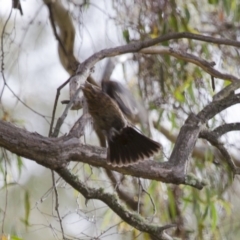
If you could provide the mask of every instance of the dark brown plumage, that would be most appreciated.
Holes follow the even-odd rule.
[[[124,114],[130,121],[134,123],[138,123],[141,122],[142,124],[146,124],[148,120],[147,119],[147,113],[144,107],[142,102],[136,101],[129,90],[128,89],[124,87],[124,85],[119,82],[111,80],[104,80],[103,78],[102,85],[102,91],[111,97],[117,104],[121,110]]]
[[[110,96],[105,93],[98,87],[94,86],[87,82],[86,82],[82,89],[87,102],[88,110],[94,121],[95,127],[102,130],[107,139],[108,144],[107,161],[110,164],[116,166],[125,166],[133,164],[143,160],[148,159],[155,153],[161,149],[161,145],[145,136],[129,125],[124,115],[120,109],[118,105]]]

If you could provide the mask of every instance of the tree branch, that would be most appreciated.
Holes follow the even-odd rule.
[[[147,179],[151,179],[168,183],[181,184],[187,184],[200,189],[206,184],[199,180],[193,184],[185,181],[186,176],[184,172],[179,172],[180,166],[177,165],[176,168],[167,162],[158,162],[149,160],[149,161],[146,160],[138,164],[126,167],[114,167],[107,164],[106,157],[106,149],[94,146],[86,145],[81,144],[77,138],[73,138],[70,136],[64,136],[60,138],[50,138],[44,137],[36,133],[31,133],[23,129],[18,128],[11,124],[0,120],[0,146],[18,155],[34,160],[39,164],[53,170],[66,166],[68,162],[73,161],[88,163],[89,164],[96,167],[102,167],[106,169],[113,170],[124,174]]]
[[[139,52],[146,54],[166,54],[185,61],[190,62],[198,66],[208,73],[212,76],[217,78],[226,80],[234,82],[240,82],[240,79],[233,75],[227,74],[222,73],[212,67],[216,64],[213,62],[209,62],[203,59],[192,54],[187,53],[176,49],[159,46],[157,47],[152,47],[143,49]]]
[[[138,164],[126,167],[114,167],[106,163],[106,149],[82,144],[79,141],[79,139],[71,137],[71,135],[62,137],[57,139],[44,137],[36,133],[30,133],[25,130],[16,127],[4,121],[0,121],[0,145],[10,151],[21,156],[31,159],[42,165],[54,170],[62,167],[71,161],[84,162],[97,167],[101,167],[119,172],[127,175],[160,181],[167,183],[182,184],[186,184],[201,189],[206,183],[186,175],[186,168],[188,159],[191,155],[200,130],[201,130],[201,124],[205,123],[214,116],[225,109],[235,104],[240,103],[240,94],[236,95],[232,95],[222,100],[212,102],[208,105],[197,115],[190,115],[181,129],[171,156],[168,162],[145,161]]]
[[[90,69],[99,61],[107,57],[111,57],[122,54],[129,53],[138,52],[143,49],[160,43],[175,39],[179,39],[184,38],[191,39],[218,44],[240,47],[240,42],[238,41],[231,40],[222,38],[215,38],[186,32],[183,32],[179,33],[170,33],[156,38],[143,41],[138,41],[122,46],[102,50],[94,54],[86,60],[81,64],[79,66],[77,71],[78,75],[87,70],[85,68]]]
[[[230,169],[232,170],[233,174],[237,174],[235,173],[240,169],[237,169],[237,168],[232,160],[232,159],[226,148],[225,148],[223,144],[218,141],[217,135],[213,134],[215,133],[207,130],[203,130],[199,135],[199,137],[205,139],[218,149],[222,155],[224,159],[227,163]]]
[[[231,106],[235,105],[240,103],[240,94],[231,94],[225,98],[218,101],[214,101],[209,103],[206,107],[197,114],[197,117],[201,119],[201,121],[205,123],[212,118],[217,114]]]
[[[139,230],[150,234],[154,236],[156,240],[167,239],[165,236],[164,230],[171,228],[175,226],[175,224],[171,224],[160,227],[157,225],[151,224],[147,222],[141,217],[138,214],[132,213],[126,209],[120,204],[115,196],[109,193],[105,193],[102,188],[98,189],[88,187],[75,176],[70,173],[66,168],[62,168],[57,170],[58,174],[68,183],[75,189],[79,192],[87,199],[97,199],[102,201],[110,207],[119,217],[130,225]]]
[[[160,123],[157,122],[153,122],[153,125],[155,129],[156,129],[166,137],[171,143],[175,143],[177,138],[177,133],[176,135],[172,134],[170,130],[167,129],[163,126],[158,124]],[[192,156],[197,158],[202,159],[204,158],[204,152],[202,151],[202,147],[198,147],[196,145],[192,153]],[[205,147],[204,145],[203,147]]]
[[[227,133],[231,131],[240,131],[240,123],[236,123],[238,122],[234,123],[231,123],[222,125],[214,129],[213,132],[217,138],[218,138]]]

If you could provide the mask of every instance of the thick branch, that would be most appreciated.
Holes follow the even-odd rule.
[[[42,165],[52,169],[60,168],[70,161],[79,161],[87,163],[94,166],[101,167],[119,172],[125,174],[148,179],[152,179],[168,183],[181,184],[188,184],[201,189],[205,183],[195,181],[196,184],[191,184],[190,181],[186,182],[186,177],[184,169],[187,159],[192,152],[200,127],[200,122],[205,123],[216,114],[231,106],[240,102],[240,94],[232,95],[222,100],[213,102],[208,105],[195,117],[190,117],[182,128],[178,137],[179,141],[176,142],[175,147],[169,161],[161,163],[154,161],[145,161],[139,164],[120,168],[111,166],[106,163],[106,150],[102,148],[79,144],[79,139],[68,136],[56,139],[43,137],[36,133],[30,133],[25,130],[17,128],[10,124],[0,120],[0,145],[10,151],[19,155],[33,160]],[[183,141],[180,139],[186,139]]]
[[[41,165],[45,166],[51,169],[54,169],[65,166],[67,163],[64,158],[61,157],[62,147],[59,143],[60,139],[43,137],[37,133],[31,133],[23,129],[17,128],[12,124],[1,120],[0,123],[0,146],[18,155],[35,161]]]
[[[16,154],[33,160],[42,165],[54,170],[65,166],[68,162],[73,161],[88,163],[90,165],[116,171],[128,175],[170,183],[179,184],[188,184],[200,189],[204,186],[204,183],[200,181],[199,182],[195,181],[194,185],[185,182],[185,175],[183,171],[180,175],[178,165],[176,168],[167,162],[160,163],[155,161],[147,160],[138,164],[126,167],[114,167],[106,163],[106,149],[104,148],[97,147],[81,144],[77,138],[71,138],[70,136],[66,136],[59,138],[50,138],[44,137],[36,133],[31,133],[23,129],[18,128],[11,124],[0,120],[0,146]]]
[[[185,122],[185,123],[182,127],[176,140],[176,142],[174,148],[170,157],[169,162],[173,165],[177,165],[180,167],[179,171],[185,170],[183,171],[186,172],[186,165],[187,161],[191,155],[195,146],[200,130],[201,132],[202,123],[201,123],[199,118],[198,118],[193,114],[191,114]]]

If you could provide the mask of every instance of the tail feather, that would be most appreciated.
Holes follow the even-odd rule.
[[[149,158],[155,153],[157,153],[162,147],[160,144],[154,141],[140,133],[132,127],[126,126],[128,127],[123,128],[120,133],[108,139],[108,153],[107,157],[108,163],[117,166],[125,166],[130,165]]]
[[[121,160],[121,158],[120,154],[115,154],[117,151],[117,153],[121,152],[121,149],[119,149],[118,144],[112,144],[111,147],[111,151],[109,151],[108,155],[108,159],[112,159],[113,166],[114,165],[119,165]]]

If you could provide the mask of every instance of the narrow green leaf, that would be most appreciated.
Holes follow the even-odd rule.
[[[24,198],[25,212],[25,217],[24,222],[27,227],[29,224],[30,207],[30,202],[28,190],[27,192],[26,190]]]
[[[185,13],[185,17],[186,23],[188,23],[190,19],[190,15],[191,16],[189,11],[187,7],[184,8]]]
[[[207,217],[209,209],[209,206],[206,206],[202,219],[203,220]]]
[[[227,0],[222,0],[224,9],[228,15],[230,13],[231,5],[231,1]]]
[[[176,217],[176,207],[175,200],[174,196],[172,192],[172,189],[168,189],[168,197],[169,203],[170,213],[173,219]]]
[[[122,34],[123,34],[123,37],[128,44],[130,41],[130,37],[128,29],[125,29]]]
[[[22,240],[24,239],[17,236],[11,236],[11,240]]]
[[[215,231],[217,224],[218,216],[217,211],[215,206],[215,202],[213,202],[210,206],[210,210],[211,214],[212,224],[211,223],[212,227],[212,231]]]
[[[209,5],[210,4],[214,4],[214,5],[218,4],[218,0],[208,0]]]
[[[17,156],[17,165],[19,173],[19,177],[21,175],[23,164],[22,158],[19,156]]]

